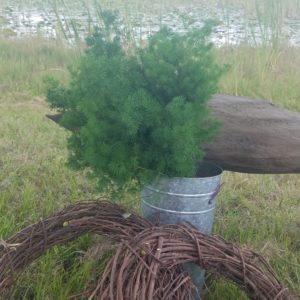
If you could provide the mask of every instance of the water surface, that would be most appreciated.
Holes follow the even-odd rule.
[[[158,30],[161,25],[166,25],[178,32],[184,32],[187,28],[196,27],[201,27],[205,19],[212,18],[219,20],[219,24],[215,29],[212,40],[216,45],[220,46],[226,44],[239,44],[246,41],[251,44],[256,45],[269,41],[280,40],[290,46],[300,46],[300,17],[284,18],[281,20],[281,24],[276,25],[265,22],[260,22],[253,17],[250,19],[245,9],[241,6],[228,7],[212,6],[200,4],[196,4],[179,6],[166,12],[158,8],[154,14],[153,11],[144,12],[131,10],[128,14],[128,7],[122,10],[126,13],[121,14],[126,22],[130,24],[132,31],[137,39],[145,39],[154,32]],[[5,36],[14,37],[20,37],[30,35],[40,35],[45,37],[54,38],[60,35],[66,37],[70,40],[74,39],[77,33],[79,37],[83,38],[87,36],[98,22],[97,9],[92,6],[83,7],[81,2],[74,2],[71,8],[66,6],[55,7],[48,3],[34,1],[23,4],[16,0],[0,4],[0,34]]]

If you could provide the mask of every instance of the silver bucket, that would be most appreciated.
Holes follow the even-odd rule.
[[[216,200],[220,185],[222,169],[214,164],[202,161],[199,165],[199,170],[196,178],[162,178],[155,181],[150,185],[144,185],[142,190],[141,205],[142,215],[149,220],[157,224],[175,224],[183,222],[188,222],[192,224],[202,232],[207,234],[211,234],[213,224]],[[192,280],[198,289],[198,293],[194,299],[200,299],[200,295],[203,287],[205,271],[193,264],[187,264],[183,267],[190,273]]]

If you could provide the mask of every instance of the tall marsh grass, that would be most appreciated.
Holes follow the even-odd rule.
[[[35,95],[39,95],[43,94],[43,77],[48,74],[52,74],[62,80],[66,79],[68,75],[66,70],[67,65],[76,60],[77,52],[69,48],[62,42],[58,40],[49,40],[39,37],[32,38],[31,37],[24,39],[17,39],[11,40],[0,38],[0,99],[12,99],[19,95],[25,98],[29,98]]]
[[[300,2],[296,0],[223,0],[219,1],[212,1],[216,7],[221,7],[224,15],[226,17],[231,9],[240,9],[244,12],[241,16],[244,20],[244,25],[249,35],[245,38],[245,42],[256,46],[261,45],[270,45],[273,47],[279,46],[283,42],[287,42],[287,37],[285,36],[284,25],[286,19],[299,18],[300,12]]]
[[[257,46],[262,45],[275,47],[279,46],[282,42],[286,42],[287,37],[284,28],[284,23],[286,18],[300,17],[300,2],[296,0],[241,0],[179,1],[175,0],[169,1],[139,1],[135,0],[123,1],[77,0],[75,3],[68,0],[48,0],[48,5],[44,9],[51,9],[55,14],[57,21],[57,35],[62,37],[73,44],[82,43],[82,30],[89,34],[95,25],[103,26],[103,18],[102,11],[106,9],[114,9],[119,11],[120,15],[128,28],[135,26],[143,27],[151,32],[151,24],[143,24],[142,16],[146,14],[156,16],[155,25],[156,27],[164,16],[171,12],[181,14],[180,9],[185,8],[192,13],[195,6],[201,11],[202,5],[204,10],[212,19],[222,11],[223,17],[222,16],[223,24],[228,31],[224,33],[227,37],[226,41],[229,43],[229,35],[230,27],[235,23],[232,19],[232,11],[239,9],[240,13],[239,18],[243,18],[243,23],[245,34],[244,42]],[[86,16],[86,20],[85,24],[81,24],[72,17],[73,11],[80,9],[81,13]]]
[[[270,100],[277,105],[291,110],[300,112],[300,84],[299,86],[300,71],[299,67],[300,63],[300,48],[285,47],[275,48],[269,46],[251,47],[245,43],[237,47],[232,46],[220,48],[215,51],[220,63],[228,63],[230,66],[229,72],[221,79],[221,89],[223,93],[247,96],[260,99],[266,99]]]

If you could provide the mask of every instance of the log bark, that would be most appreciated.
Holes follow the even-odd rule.
[[[215,95],[210,103],[213,113],[220,121],[223,125],[219,134],[211,144],[205,146],[206,155],[206,159],[219,165],[225,170],[247,173],[269,174],[300,173],[300,114],[276,107],[270,102],[248,98],[225,95]]]
[[[276,107],[270,102],[243,97],[218,94],[214,96],[210,103],[214,115],[222,124],[222,129],[212,143],[204,146],[206,154],[205,159],[219,165],[225,170],[247,173],[268,174],[277,174],[300,173],[300,114]],[[47,115],[47,117],[58,123],[61,117],[61,113],[56,115]]]

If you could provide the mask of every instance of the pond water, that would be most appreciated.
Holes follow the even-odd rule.
[[[219,20],[219,25],[215,28],[212,40],[216,45],[220,46],[226,44],[239,44],[245,41],[254,45],[258,45],[263,41],[269,41],[278,37],[290,46],[300,46],[300,18],[283,18],[278,25],[259,22],[254,18],[250,18],[243,7],[226,7],[225,11],[223,7],[213,7],[193,4],[193,6],[185,5],[164,13],[156,14],[149,12],[136,12],[130,15],[130,23],[134,34],[136,38],[145,39],[152,33],[158,30],[161,25],[166,25],[179,32],[186,30],[186,26],[193,27],[201,27],[205,19],[212,18]],[[42,2],[38,5],[22,5],[17,1],[12,0],[7,3],[0,4],[0,34],[9,37],[20,37],[28,35],[41,35],[47,37],[54,38],[64,33],[71,42],[75,35],[75,30],[81,38],[84,38],[98,22],[97,11],[88,7],[76,6],[72,7],[72,10],[66,7],[56,7],[47,5]]]

